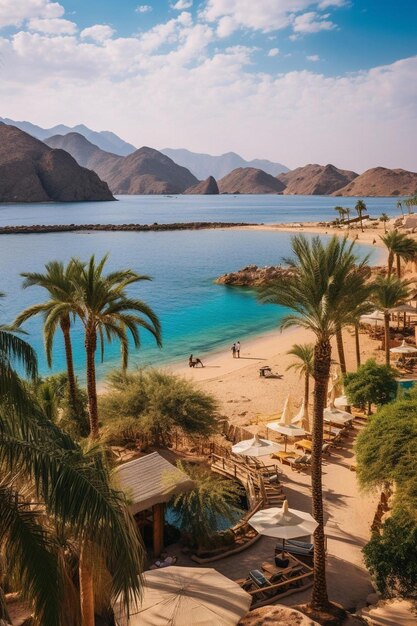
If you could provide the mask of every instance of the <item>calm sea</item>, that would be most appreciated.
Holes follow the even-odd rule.
[[[279,323],[284,311],[276,307],[259,305],[251,291],[216,285],[212,282],[217,276],[253,263],[260,265],[277,264],[290,253],[290,234],[266,231],[213,230],[139,233],[95,232],[0,236],[1,291],[7,294],[1,302],[0,319],[2,323],[11,322],[17,313],[27,306],[45,299],[45,293],[39,288],[21,289],[20,272],[42,270],[47,261],[55,259],[66,261],[73,255],[85,260],[93,253],[99,257],[109,252],[108,269],[128,267],[153,277],[152,282],[145,282],[131,289],[132,295],[146,301],[159,314],[163,329],[163,350],[156,349],[150,337],[143,333],[141,350],[132,352],[131,364],[156,364],[180,359],[187,360],[190,352],[203,357],[208,351],[271,329]],[[121,197],[120,202],[0,206],[0,224],[97,223],[200,221],[253,221],[269,223],[324,219],[334,215],[335,199],[316,197],[260,196],[175,197]],[[38,352],[41,373],[48,373],[44,355],[41,319],[27,322],[28,339]],[[82,329],[77,325],[73,330],[74,358],[78,374],[82,379],[84,371],[84,355]],[[365,199],[372,214],[396,213],[396,199]],[[115,343],[106,346],[105,361],[99,368],[100,378],[119,363],[119,346]],[[58,332],[54,353],[54,372],[65,368],[62,340]],[[361,254],[378,252],[366,246],[360,246]],[[354,200],[343,199],[343,205],[354,204]]]

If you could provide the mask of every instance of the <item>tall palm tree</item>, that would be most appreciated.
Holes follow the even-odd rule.
[[[366,205],[362,200],[358,200],[355,205],[355,209],[358,215],[360,223],[361,231],[364,233],[362,217],[363,219],[363,214],[366,210]]]
[[[363,274],[368,259],[359,262],[354,252],[355,243],[333,237],[326,245],[317,236],[310,242],[304,236],[293,237],[292,248],[294,258],[288,261],[294,272],[290,277],[279,279],[261,289],[259,298],[262,302],[282,305],[293,311],[281,321],[281,327],[301,326],[312,331],[316,338],[314,349],[314,398],[311,466],[313,513],[318,525],[314,535],[314,578],[311,605],[316,610],[328,609],[329,604],[326,581],[325,550],[323,516],[322,479],[323,412],[325,407],[331,360],[331,339],[336,332],[337,328],[354,322],[354,312],[359,303],[365,299],[365,285]]]
[[[37,360],[36,355],[33,349],[25,340],[18,336],[18,331],[14,326],[0,325],[0,402],[6,402],[13,405],[23,411],[26,406],[26,395],[23,388],[22,382],[15,369],[15,366],[21,367],[26,376],[33,380],[37,378]],[[4,297],[4,293],[0,293],[0,298]]]
[[[350,224],[350,219],[351,209],[348,207],[345,208],[345,212],[347,219],[347,224],[349,230]]]
[[[333,209],[337,212],[338,212],[340,219],[341,222],[345,221],[344,220],[345,211],[343,207],[339,206],[337,206]]]
[[[403,204],[401,200],[398,200],[396,204],[397,208],[399,208],[401,211],[403,217],[404,217]]]
[[[384,236],[379,237],[387,248],[389,253],[388,256],[388,276],[391,276],[395,259],[396,259],[397,271],[397,276],[401,278],[401,260],[408,261],[413,260],[417,255],[417,242],[405,234],[395,230],[387,232]]]
[[[63,335],[66,360],[66,364],[70,402],[75,412],[77,405],[77,388],[74,370],[71,336],[71,319],[74,315],[74,282],[81,265],[72,259],[66,266],[62,262],[54,261],[45,264],[45,273],[38,273],[30,272],[21,274],[24,278],[23,287],[38,286],[43,288],[47,291],[49,299],[42,303],[30,306],[17,316],[15,324],[19,326],[31,317],[41,314],[44,318],[44,342],[48,366],[52,368],[53,356],[53,344],[56,331],[59,325]]]
[[[407,206],[409,214],[411,214],[414,206],[417,206],[417,194],[405,200],[404,203]]]
[[[94,440],[99,436],[97,399],[95,361],[98,337],[100,343],[102,360],[104,355],[104,342],[105,338],[109,341],[115,338],[121,342],[122,369],[127,369],[129,352],[128,335],[129,331],[136,348],[140,347],[139,327],[143,328],[153,335],[158,346],[161,346],[161,330],[158,318],[151,308],[142,301],[129,297],[126,290],[128,286],[143,280],[151,280],[148,276],[138,274],[129,269],[104,274],[104,267],[107,260],[107,254],[97,264],[94,254],[86,265],[80,265],[74,284],[75,290],[76,312],[84,327],[85,335],[87,388],[90,422],[90,435]]]
[[[384,227],[384,233],[388,232],[387,231],[386,225],[390,218],[389,217],[386,213],[382,213],[379,219],[379,221],[383,223]]]
[[[304,378],[304,406],[307,407],[309,400],[309,388],[310,378],[313,374],[314,348],[314,344],[294,344],[287,354],[295,356],[297,360],[288,366],[286,370],[294,369],[299,375],[299,376]]]
[[[373,300],[376,306],[384,312],[384,329],[385,355],[386,365],[390,365],[390,334],[389,325],[390,309],[402,304],[407,298],[409,293],[409,283],[394,276],[383,277],[379,276],[374,283],[373,294]]]
[[[18,412],[0,405],[0,540],[8,561],[10,573],[20,585],[23,597],[30,602],[34,612],[36,626],[79,626],[80,606],[70,606],[65,589],[65,577],[59,553],[59,543],[53,529],[70,532],[78,543],[91,542],[100,553],[109,578],[109,602],[122,594],[123,601],[128,608],[131,599],[139,596],[143,558],[143,548],[133,520],[128,513],[126,500],[121,493],[110,486],[110,475],[101,453],[95,449],[85,452],[66,434],[61,431],[34,406],[31,414]],[[6,613],[0,588],[0,615]],[[94,621],[84,621],[83,626],[94,626]]]

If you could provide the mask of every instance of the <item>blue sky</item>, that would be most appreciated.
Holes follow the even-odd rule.
[[[213,153],[234,150],[249,158],[266,157],[295,166],[310,162],[333,162],[341,166],[361,170],[376,164],[417,169],[414,153],[417,129],[417,39],[415,35],[417,0],[225,0],[143,0],[143,4],[129,0],[60,0],[1,0],[0,5],[0,115],[45,125],[84,123],[96,129],[111,129],[137,145],[181,147]]]

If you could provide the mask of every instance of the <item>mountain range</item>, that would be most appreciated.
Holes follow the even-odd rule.
[[[0,202],[10,203],[19,202],[48,202],[53,201],[62,202],[114,200],[107,184],[101,180],[95,172],[80,166],[72,156],[65,151],[51,148],[41,141],[13,126],[0,124]]]
[[[101,150],[98,146],[94,145],[81,135],[77,133],[71,133],[64,135],[56,135],[44,140],[46,144],[53,148],[59,148],[70,153],[81,166],[92,169],[99,175],[101,179],[106,181],[114,194],[178,194],[197,184],[198,180],[189,170],[175,163],[170,158],[156,150],[148,147],[143,147],[124,157]]]
[[[197,153],[184,149],[175,149],[165,148],[160,151],[169,157],[179,164],[187,168],[200,180],[206,179],[210,175],[219,180],[237,168],[253,168],[262,170],[270,175],[275,176],[283,172],[289,172],[288,168],[284,165],[267,160],[257,159],[247,161],[237,154],[233,152],[229,152],[219,156],[214,156],[202,153]]]

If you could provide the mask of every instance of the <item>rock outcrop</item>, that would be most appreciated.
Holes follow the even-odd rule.
[[[209,176],[206,180],[200,182],[192,187],[191,187],[183,193],[187,194],[214,195],[219,194],[219,189],[216,181],[213,176]]]
[[[268,174],[262,170],[254,168],[237,168],[221,179],[218,183],[220,193],[235,194],[278,194],[283,192],[285,185],[277,178]]]
[[[286,185],[284,194],[303,195],[329,195],[348,184],[359,175],[352,171],[342,170],[330,164],[324,166],[316,164],[310,164],[303,167],[297,168],[287,173],[278,175],[277,178]]]
[[[178,165],[171,159],[160,152],[148,147],[143,147],[129,155],[124,157],[103,151],[80,135],[76,133],[72,133],[62,136],[55,136],[46,140],[47,144],[54,147],[61,147],[67,150],[81,164],[94,170],[107,183],[114,194],[174,194],[181,193],[198,183],[196,177],[185,168]]]
[[[390,169],[382,167],[378,167],[369,169],[345,186],[333,193],[336,196],[358,196],[362,197],[367,196],[402,196],[413,195],[417,193],[417,173],[401,169]]]
[[[225,285],[247,287],[257,287],[268,283],[280,277],[287,277],[293,275],[293,270],[287,267],[273,266],[258,267],[257,265],[249,265],[235,272],[226,273],[215,280],[215,283]]]
[[[114,199],[106,183],[102,181],[96,173],[80,166],[72,156],[63,150],[50,148],[42,142],[13,126],[0,124],[0,202],[47,202],[106,201]]]

